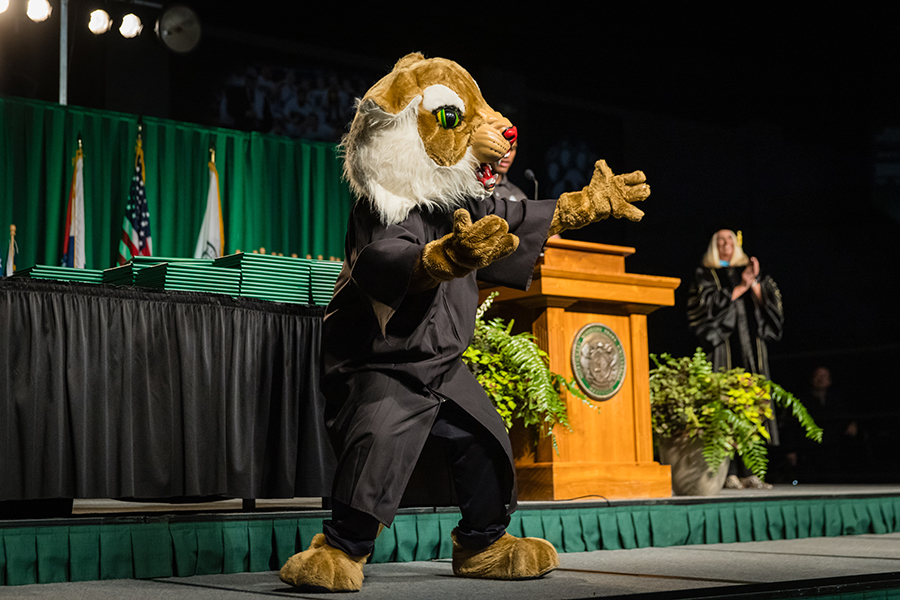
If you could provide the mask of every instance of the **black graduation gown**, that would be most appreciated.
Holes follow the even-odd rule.
[[[767,343],[780,340],[782,336],[784,319],[781,293],[773,279],[768,276],[760,278],[761,291],[764,301],[761,305],[753,299],[753,292],[749,290],[735,301],[731,299],[733,290],[740,282],[744,267],[727,267],[715,269],[700,267],[696,270],[688,301],[689,326],[711,356],[714,369],[742,367],[749,372],[770,377]],[[778,445],[778,432],[776,427],[770,426],[771,444]]]
[[[513,202],[491,198],[481,201],[472,200],[460,206],[470,211],[473,222],[490,213],[505,218],[521,242],[515,253],[485,268],[418,294],[407,294],[410,275],[426,244],[452,232],[452,211],[426,212],[414,209],[402,223],[384,227],[368,200],[362,198],[353,207],[349,220],[343,268],[337,280],[334,297],[327,308],[323,331],[323,391],[326,397],[326,425],[339,460],[332,497],[390,525],[443,400],[451,399],[483,425],[493,436],[508,457],[509,469],[503,482],[509,514],[516,505],[515,471],[510,443],[502,421],[480,385],[460,359],[472,339],[478,299],[477,279],[524,290],[530,285],[535,264],[543,248],[555,208],[556,201]]]
[[[519,201],[528,199],[527,194],[510,181],[508,177],[504,176],[501,182],[494,189],[492,195],[493,199],[501,199]]]

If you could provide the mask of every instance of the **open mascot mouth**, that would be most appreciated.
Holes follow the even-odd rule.
[[[491,164],[482,162],[476,170],[476,177],[483,186],[485,190],[489,192],[493,190],[497,182],[497,178],[493,171]]]
[[[497,177],[490,163],[481,163],[476,170],[476,178],[483,186],[486,191],[491,192],[497,183]],[[517,129],[513,124],[502,132],[503,137],[508,141],[510,147],[517,141]]]

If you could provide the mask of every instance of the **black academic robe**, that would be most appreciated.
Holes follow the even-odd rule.
[[[499,184],[496,185],[492,193],[492,197],[495,199],[500,199],[518,201],[526,200],[529,197],[521,189],[510,181],[508,177],[504,176]]]
[[[508,435],[499,416],[480,385],[460,359],[473,337],[478,299],[477,279],[524,290],[529,286],[535,264],[543,248],[555,208],[555,201],[512,202],[490,198],[463,203],[474,221],[492,213],[504,218],[520,241],[518,249],[509,256],[481,270],[415,294],[408,292],[410,275],[426,244],[452,232],[452,211],[426,212],[414,209],[402,223],[384,226],[365,198],[354,204],[349,220],[343,268],[337,280],[334,296],[327,309],[323,330],[323,391],[326,397],[326,425],[339,460],[332,497],[390,525],[442,402],[451,399],[477,420],[497,441],[497,449],[507,455],[509,467],[503,482],[509,513],[515,509],[516,499],[514,462]]]
[[[755,302],[753,293],[751,289],[732,302],[732,292],[740,282],[744,267],[727,267],[715,269],[701,267],[696,270],[688,301],[689,326],[707,351],[716,370],[741,367],[749,372],[770,377],[767,343],[780,340],[782,336],[784,318],[781,294],[773,279],[768,276],[760,278],[761,292],[764,303]],[[778,444],[778,432],[776,427],[769,426],[773,444]]]

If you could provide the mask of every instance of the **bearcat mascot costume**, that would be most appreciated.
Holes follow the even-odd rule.
[[[362,587],[364,564],[382,524],[390,525],[426,441],[438,445],[445,457],[462,517],[453,533],[452,571],[459,576],[493,579],[525,579],[541,577],[560,563],[554,547],[544,539],[511,537],[505,530],[516,504],[515,470],[509,438],[499,415],[460,357],[473,336],[478,296],[476,279],[520,289],[528,288],[536,262],[549,236],[612,216],[638,221],[644,214],[630,203],[644,199],[651,193],[641,172],[615,176],[603,161],[597,162],[591,183],[580,192],[567,193],[557,200],[510,202],[489,197],[496,180],[489,165],[507,153],[517,134],[513,125],[485,102],[474,79],[455,62],[413,54],[406,56],[364,95],[344,142],[346,176],[359,199],[351,210],[346,241],[346,258],[323,324],[323,388],[326,398],[326,424],[339,459],[334,485],[332,517],[306,550],[289,559],[279,574],[288,585],[352,592]]]

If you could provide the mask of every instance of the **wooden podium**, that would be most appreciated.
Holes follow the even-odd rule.
[[[549,354],[551,371],[573,378],[572,356],[575,337],[586,325],[599,324],[604,332],[613,332],[624,368],[617,380],[618,390],[606,400],[593,402],[595,409],[569,393],[567,401],[571,432],[560,426],[554,430],[558,441],[558,455],[549,437],[542,437],[536,448],[522,431],[511,431],[516,461],[520,500],[562,500],[598,496],[609,498],[671,497],[670,467],[653,461],[649,392],[647,314],[660,307],[674,305],[674,291],[681,281],[675,278],[625,273],[625,257],[636,252],[633,248],[558,239],[549,240],[528,291],[499,288],[481,289],[482,300],[493,291],[499,291],[491,312],[516,320],[517,330],[529,330],[536,336],[539,346]]]

